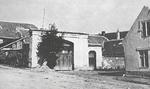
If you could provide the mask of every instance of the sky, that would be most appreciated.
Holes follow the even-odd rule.
[[[92,33],[101,33],[101,31],[111,32],[115,32],[118,28],[121,31],[125,31],[129,30],[135,20],[142,9],[144,5],[150,7],[150,0],[0,0],[0,21],[16,22],[33,24],[40,28],[42,27],[43,19],[43,15],[44,17],[44,27],[48,29],[48,24],[50,24],[55,23],[58,29],[58,30],[63,31],[75,32]],[[44,7],[45,9],[45,17],[44,14]]]

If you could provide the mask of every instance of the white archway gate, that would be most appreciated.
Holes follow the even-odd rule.
[[[74,69],[88,70],[90,69],[89,65],[88,50],[88,34],[82,33],[66,32],[59,32],[60,33],[57,35],[62,35],[64,39],[73,43],[74,45],[73,52],[74,50],[73,55]],[[37,47],[39,42],[41,42],[41,38],[42,32],[45,30],[32,30],[31,42],[30,47],[30,54],[29,52],[31,63],[31,67],[36,67],[38,65],[38,61],[39,59],[37,55],[37,50],[38,52]]]

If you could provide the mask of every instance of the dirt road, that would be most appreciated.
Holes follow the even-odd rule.
[[[29,69],[20,69],[8,67],[2,66],[0,66],[0,89],[150,89],[150,85],[146,85],[131,83],[120,81],[113,79],[113,77],[109,76],[103,76],[97,75],[96,76],[97,72],[86,71],[72,72],[52,72],[54,71],[48,72],[41,72],[33,71]]]

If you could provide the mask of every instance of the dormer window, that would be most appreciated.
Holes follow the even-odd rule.
[[[140,26],[139,27],[142,33],[142,35],[141,33],[142,37],[145,37],[150,36],[150,21],[143,21],[139,24]]]

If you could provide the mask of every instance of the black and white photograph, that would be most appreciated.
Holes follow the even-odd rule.
[[[0,89],[150,89],[150,0],[0,0]]]

